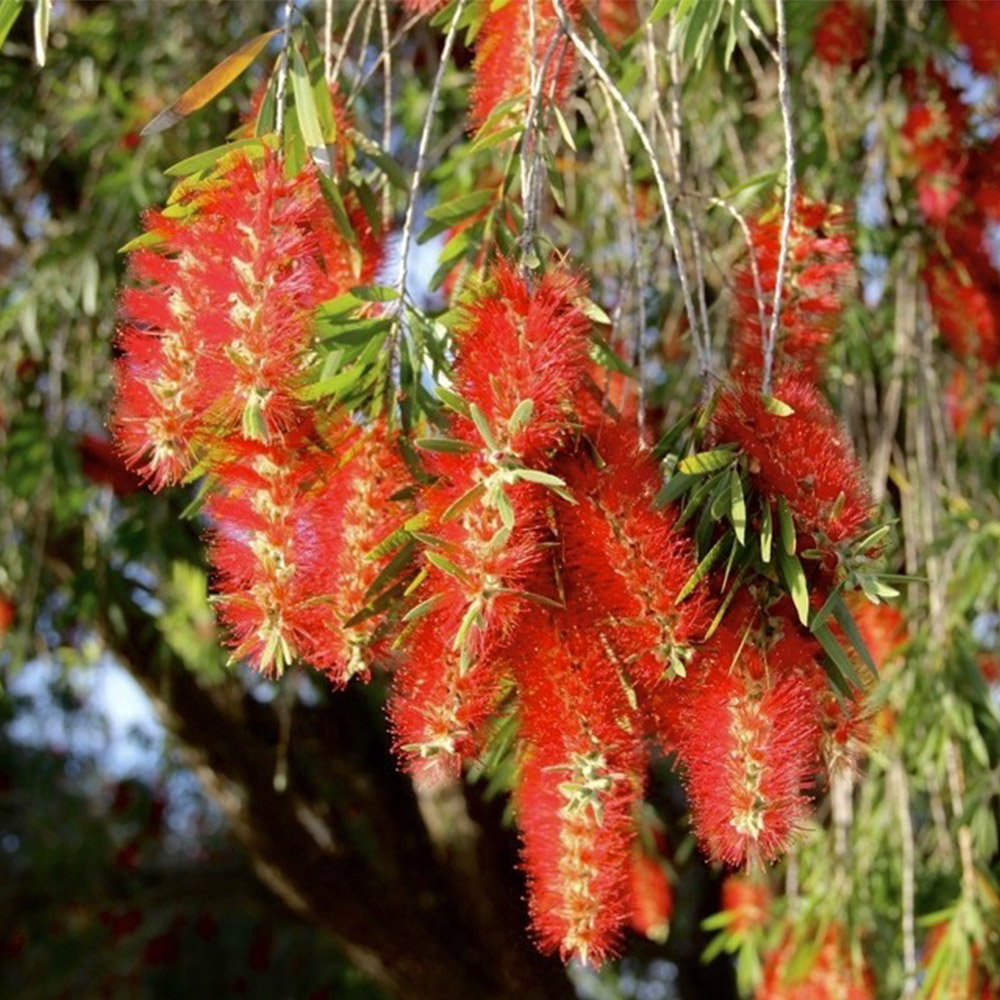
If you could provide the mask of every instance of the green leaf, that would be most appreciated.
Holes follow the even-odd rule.
[[[524,124],[518,124],[484,134],[475,140],[468,149],[469,154],[485,151],[494,147],[515,136],[519,136],[524,130]]]
[[[22,8],[23,4],[23,0],[0,0],[0,48],[6,39]]]
[[[443,403],[455,412],[466,417],[470,417],[470,410],[468,402],[457,393],[439,385],[436,389],[436,393]]]
[[[607,343],[594,333],[590,339],[590,357],[603,367],[610,370],[618,372],[629,377],[634,377],[634,373],[631,367],[615,353]]]
[[[599,325],[612,326],[612,321],[605,311],[596,303],[592,299],[584,298],[578,301],[579,310],[593,322]]]
[[[436,606],[440,603],[444,596],[442,593],[437,593],[422,601],[409,610],[409,611],[401,617],[403,622],[410,622],[418,619],[426,615]]]
[[[486,491],[486,486],[482,481],[473,486],[449,505],[441,515],[441,522],[445,523],[455,518],[463,511],[483,496]]]
[[[815,632],[816,629],[823,624],[833,607],[834,602],[837,598],[843,583],[841,582],[834,587],[824,602],[818,610],[813,616],[810,626],[811,631]]]
[[[364,134],[352,129],[350,136],[362,153],[374,162],[393,186],[400,190],[409,191],[409,182],[403,170],[395,160],[384,152],[381,148]]]
[[[434,222],[453,224],[474,214],[488,205],[495,198],[495,192],[491,189],[482,189],[461,195],[442,204],[431,208],[426,211],[426,217]]]
[[[481,409],[475,403],[471,403],[469,408],[471,418],[484,442],[491,452],[495,452],[500,451],[499,446],[494,436],[487,420]]]
[[[788,555],[794,555],[796,551],[796,532],[792,517],[784,497],[780,496],[778,500],[779,531],[783,550]]]
[[[508,432],[512,435],[516,434],[529,423],[533,414],[534,404],[532,399],[524,399],[519,402],[512,413],[508,421]]]
[[[577,148],[571,132],[570,128],[557,104],[553,103],[551,107],[561,134],[567,146],[576,153]]]
[[[277,142],[273,136],[266,136],[234,141],[193,155],[172,165],[164,171],[165,175],[173,177],[187,176],[212,167],[218,160],[227,155],[238,150],[255,151],[262,151],[266,147],[275,148]]]
[[[783,546],[778,547],[778,563],[781,574],[794,605],[800,621],[804,626],[808,626],[809,606],[808,589],[804,572],[800,560],[793,554],[789,554]]]
[[[326,150],[326,146],[307,69],[297,48],[293,48],[292,55],[291,77],[299,127],[304,141],[313,159],[325,173],[331,172]]]
[[[767,498],[763,498],[762,503],[762,521],[760,537],[760,546],[761,558],[764,563],[770,563],[772,554],[773,532],[772,515],[770,502]]]
[[[745,544],[746,520],[746,506],[741,478],[738,469],[734,468],[731,473],[730,482],[730,517],[737,539],[741,545]]]
[[[878,672],[869,650],[858,628],[849,608],[842,598],[838,596],[832,606],[834,616],[849,641],[874,680],[878,680]]]
[[[675,605],[683,602],[707,576],[715,565],[726,553],[728,546],[732,544],[733,536],[728,530],[712,547],[699,563],[694,572],[688,579],[675,599]]]
[[[440,437],[433,437],[429,438],[419,438],[414,441],[415,446],[423,450],[436,451],[455,454],[466,453],[478,450],[475,445],[463,440]]]
[[[424,553],[425,558],[433,565],[444,572],[466,583],[470,582],[466,573],[459,567],[446,557],[439,553],[432,550],[426,550]]]
[[[372,285],[355,287],[350,289],[350,294],[360,301],[370,303],[382,303],[399,300],[399,293],[396,289],[386,286]]]
[[[838,689],[848,697],[852,697],[852,688],[861,688],[861,682],[847,656],[826,625],[820,625],[814,630],[814,634],[826,653],[829,661],[828,675]]]
[[[795,411],[791,406],[774,396],[763,396],[765,410],[769,413],[781,417],[787,417],[793,415]]]
[[[699,480],[699,475],[675,472],[667,481],[658,493],[654,501],[654,507],[661,507],[677,500]]]
[[[679,471],[685,474],[695,476],[717,471],[730,465],[734,458],[734,452],[727,449],[718,449],[694,454],[683,459],[679,464]]]

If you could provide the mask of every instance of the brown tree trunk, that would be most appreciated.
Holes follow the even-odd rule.
[[[169,652],[150,618],[126,598],[127,623],[105,629],[109,645],[153,699],[165,724],[186,748],[197,773],[228,815],[235,835],[247,849],[257,874],[283,905],[337,938],[351,959],[391,995],[408,1000],[441,1000],[445,998],[556,1000],[574,995],[560,961],[541,957],[530,942],[513,834],[500,825],[498,804],[484,803],[475,788],[459,785],[418,801],[410,784],[392,763],[380,708],[371,693],[355,690],[332,694],[317,706],[292,704],[284,789],[275,778],[282,746],[280,709],[254,701],[236,677],[214,684],[203,683]]]

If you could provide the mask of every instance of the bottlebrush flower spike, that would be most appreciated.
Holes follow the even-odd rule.
[[[391,708],[397,746],[412,773],[425,785],[458,773],[463,760],[476,750],[480,726],[495,704],[503,672],[499,660],[532,602],[529,593],[551,588],[539,577],[544,564],[543,533],[544,487],[524,482],[502,486],[509,513],[508,521],[485,483],[492,481],[494,490],[501,485],[497,469],[474,452],[460,455],[439,454],[427,463],[439,480],[423,491],[419,503],[439,544],[425,556],[427,578],[417,596],[432,603],[407,643],[409,653],[397,676]]]
[[[800,197],[797,201],[790,231],[788,263],[783,286],[782,312],[775,347],[775,370],[794,368],[806,378],[815,381],[824,364],[826,347],[842,312],[845,290],[854,279],[854,259],[850,239],[846,232],[848,215],[840,208]],[[732,343],[734,367],[760,371],[763,357],[760,311],[752,267],[748,257],[736,273],[736,308]],[[750,231],[762,294],[765,323],[770,326],[781,240],[782,214],[774,209],[752,223]]]
[[[704,646],[688,682],[677,689],[682,703],[678,728],[678,757],[684,768],[694,827],[702,846],[712,858],[735,866],[750,861],[772,861],[786,850],[810,813],[807,789],[817,771],[819,736],[812,685],[801,673],[769,669],[766,650],[760,648],[759,625],[750,597],[741,593],[711,640]]]
[[[988,0],[948,0],[945,9],[949,22],[958,39],[968,49],[970,61],[978,73],[993,75],[1000,71],[1000,8]]]
[[[674,905],[673,892],[665,865],[664,856],[667,850],[667,841],[661,825],[645,824],[633,844],[630,877],[630,925],[635,932],[659,943],[666,941]]]
[[[523,863],[528,875],[532,923],[543,951],[559,950],[564,961],[574,957],[597,966],[618,947],[629,913],[631,853],[636,833],[634,816],[644,781],[644,763],[635,717],[617,673],[604,657],[597,637],[571,626],[571,619],[560,613],[548,622],[541,616],[520,632],[513,662],[521,711],[521,759],[515,801],[523,845]]]
[[[590,369],[587,351],[591,323],[579,306],[587,290],[584,282],[563,268],[552,268],[531,288],[512,263],[502,260],[491,271],[491,289],[467,307],[458,333],[455,388],[469,402],[480,408],[502,450],[532,466],[566,437],[574,417],[573,403]],[[509,422],[518,407],[529,399],[531,403],[530,417],[511,431]]]
[[[455,601],[449,606],[439,607],[421,619],[407,638],[407,656],[395,675],[389,709],[396,751],[417,784],[428,789],[458,777],[463,764],[480,750],[484,724],[497,707],[507,678],[501,658],[502,643],[481,652],[472,669],[464,665],[460,648],[456,650],[454,640],[466,609]]]
[[[340,467],[327,480],[314,501],[322,556],[310,586],[317,599],[314,622],[302,653],[306,659],[341,686],[357,675],[367,678],[375,656],[381,651],[377,641],[383,622],[376,614],[348,627],[345,623],[365,608],[367,591],[375,582],[389,557],[372,558],[371,554],[411,513],[412,504],[392,501],[391,497],[411,483],[409,473],[383,422],[377,420],[364,429],[354,427],[341,439],[333,442],[337,454],[342,455]]]
[[[773,395],[794,410],[786,417],[769,411],[759,391],[759,380],[753,372],[740,374],[720,394],[711,424],[713,441],[737,443],[749,461],[750,476],[763,494],[774,502],[783,497],[799,529],[835,543],[856,537],[869,517],[871,501],[850,442],[828,404],[807,380],[790,374],[776,379]]]
[[[796,952],[796,940],[789,935],[780,946],[769,955],[765,962],[763,981],[756,995],[756,1000],[875,1000],[874,979],[867,966],[858,967],[853,963],[841,928],[834,926],[827,934],[812,964],[806,970],[794,972]]]
[[[640,23],[639,4],[633,0],[593,0],[596,10],[597,22],[613,46],[620,48],[624,43],[638,28]]]
[[[963,197],[963,178],[968,157],[962,147],[962,141],[967,125],[968,113],[959,94],[933,66],[927,66],[919,80],[910,82],[908,88],[911,104],[901,131],[902,147],[912,163],[919,204],[926,218],[934,224],[944,223]]]
[[[301,441],[289,436],[271,445],[234,438],[228,442],[229,456],[216,470],[222,489],[207,500],[206,511],[211,523],[209,556],[215,571],[218,615],[231,634],[234,659],[247,658],[260,672],[280,675],[310,641],[316,624],[316,595],[312,584],[326,555],[321,549],[314,489],[322,477],[322,467],[300,447]]]
[[[815,55],[820,61],[831,67],[845,67],[856,69],[863,63],[867,55],[871,39],[871,25],[865,9],[858,3],[851,0],[832,0],[824,9],[816,26],[813,37]]]
[[[679,605],[674,601],[697,566],[691,539],[676,526],[677,513],[673,507],[654,508],[653,503],[661,483],[658,465],[632,424],[604,424],[590,445],[582,443],[562,456],[553,467],[566,482],[577,504],[559,503],[556,508],[559,540],[567,598],[585,610],[595,629],[633,683],[651,693],[678,662],[682,664],[711,621],[706,588],[701,588]]]
[[[765,882],[755,880],[745,875],[729,875],[723,880],[721,894],[721,905],[723,910],[734,915],[728,927],[734,931],[745,931],[764,926],[768,920],[772,899],[771,894]]]
[[[549,48],[560,29],[559,18],[552,0],[502,0],[501,4],[491,4],[476,37],[475,76],[471,97],[470,118],[473,129],[481,127],[500,103],[519,95],[528,98],[533,64],[540,73]],[[568,96],[575,69],[574,47],[568,39],[562,38],[555,43],[542,86],[543,99],[551,99],[557,105],[563,104]],[[579,13],[580,0],[563,0],[568,16],[575,19]],[[531,53],[531,2],[535,2],[535,53]]]
[[[139,250],[132,257],[132,269],[142,285],[122,295],[124,325],[119,338],[123,354],[116,371],[117,393],[112,424],[128,463],[159,487],[181,481],[202,445],[241,428],[245,437],[267,440],[293,425],[301,408],[294,398],[306,364],[312,308],[373,275],[380,251],[360,208],[353,213],[361,251],[351,247],[335,227],[311,169],[286,180],[280,160],[269,154],[256,161],[240,155],[195,195],[193,215],[179,222],[153,213],[146,228],[159,239],[155,250]]]
[[[992,367],[1000,362],[1000,275],[993,266],[985,247],[985,236],[981,223],[953,223],[946,228],[944,235],[948,248],[948,256],[936,250],[930,253],[921,274],[942,339],[959,358],[974,357]]]

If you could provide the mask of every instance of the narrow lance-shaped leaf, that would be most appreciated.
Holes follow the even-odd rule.
[[[257,36],[227,57],[159,114],[142,129],[142,136],[158,134],[174,126],[188,115],[204,106],[217,96],[245,71],[281,29],[275,29]]]

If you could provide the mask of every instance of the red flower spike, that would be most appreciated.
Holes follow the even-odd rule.
[[[754,880],[744,875],[729,875],[723,880],[721,894],[721,909],[734,915],[728,927],[734,931],[744,931],[765,926],[769,916],[772,898],[766,883]]]
[[[532,923],[543,951],[559,950],[564,961],[574,957],[596,966],[617,949],[629,914],[631,852],[635,837],[635,812],[644,782],[644,762],[634,714],[624,689],[594,635],[572,629],[562,613],[549,621],[535,619],[519,633],[513,665],[518,683],[522,720],[521,762],[515,801],[523,845],[523,863],[528,874]]]
[[[347,628],[344,624],[364,608],[368,592],[389,557],[374,560],[369,554],[404,522],[411,512],[410,505],[392,502],[390,498],[409,484],[409,474],[383,423],[374,423],[364,430],[354,429],[345,440],[336,442],[337,452],[346,457],[315,498],[315,510],[322,561],[314,567],[316,575],[310,586],[318,601],[315,612],[316,621],[303,647],[303,657],[341,686],[356,675],[367,678],[375,656],[381,651],[376,641],[382,624],[377,614]]]
[[[804,971],[793,974],[792,970],[799,964],[793,961],[796,955],[796,940],[790,936],[768,956],[765,962],[763,981],[756,995],[756,1000],[875,1000],[874,978],[867,966],[858,967],[853,963],[841,928],[834,926],[827,934],[811,966]]]
[[[465,609],[453,601],[450,606],[440,606],[421,619],[407,640],[408,654],[395,676],[389,709],[396,751],[419,787],[430,788],[458,778],[462,765],[480,750],[484,725],[497,706],[506,677],[497,648],[491,649],[469,666],[464,666],[460,650],[455,648],[454,639]]]
[[[559,18],[552,0],[535,0],[535,54],[531,53],[530,15],[529,0],[506,0],[499,5],[491,5],[476,36],[475,77],[471,93],[470,122],[473,129],[480,128],[499,104],[518,95],[529,96],[532,61],[540,70],[553,39],[560,30]],[[556,42],[541,91],[545,100],[551,98],[557,106],[566,102],[573,79],[575,66],[574,50],[570,40],[563,38]],[[566,12],[574,19],[578,16],[580,0],[564,0]]]
[[[770,668],[766,652],[760,649],[751,600],[740,595],[692,668],[691,679],[677,690],[682,703],[677,754],[684,767],[694,826],[702,846],[712,858],[735,866],[751,861],[772,861],[785,851],[810,814],[806,790],[817,770],[820,732],[816,720],[814,686],[800,671]]]
[[[815,28],[813,38],[815,55],[820,61],[831,67],[845,67],[857,70],[867,57],[871,39],[871,25],[866,11],[860,4],[851,0],[833,0],[824,9]]]
[[[639,5],[635,0],[594,0],[597,22],[613,46],[619,49],[638,28],[640,24]]]
[[[791,368],[815,382],[825,362],[825,350],[842,312],[845,289],[854,279],[855,269],[850,237],[846,234],[847,214],[837,207],[798,198],[789,239],[789,253],[783,288],[782,312],[775,348],[775,371]],[[758,301],[751,262],[747,257],[736,273],[736,310],[732,341],[734,367],[760,371],[763,361],[763,342]],[[751,224],[751,236],[763,300],[765,321],[769,328],[776,282],[782,223],[781,212],[773,210]]]
[[[573,401],[583,386],[590,364],[587,353],[591,323],[578,304],[587,291],[584,282],[563,269],[552,269],[531,288],[510,262],[500,261],[491,272],[493,289],[467,307],[458,335],[455,388],[466,400],[480,408],[501,449],[532,466],[567,436],[574,417]],[[530,418],[512,432],[508,421],[523,401],[532,401]]]
[[[871,501],[850,442],[829,405],[808,381],[795,375],[777,378],[772,394],[793,409],[792,415],[782,416],[768,411],[760,394],[758,377],[753,371],[741,374],[720,394],[713,417],[711,438],[718,443],[736,443],[748,458],[751,475],[758,489],[773,502],[783,497],[799,529],[836,543],[857,537],[869,517]]]
[[[674,601],[697,566],[691,539],[675,526],[677,511],[671,507],[654,508],[653,503],[661,483],[658,466],[632,424],[604,424],[590,447],[584,443],[560,458],[553,468],[565,480],[577,504],[561,503],[555,506],[566,594],[601,636],[603,644],[643,693],[653,692],[676,659],[683,661],[711,621],[706,588],[700,588],[679,606]]]
[[[869,600],[858,590],[847,595],[846,602],[856,623],[859,632],[868,649],[877,670],[881,671],[892,661],[909,638],[906,620],[899,609],[883,603],[877,604]]]
[[[313,172],[308,169],[289,181],[278,158],[268,155],[256,162],[241,156],[189,198],[195,213],[182,222],[151,215],[146,228],[159,239],[156,250],[138,250],[132,257],[133,274],[143,285],[123,294],[124,325],[119,339],[123,355],[117,366],[117,395],[113,420],[118,443],[128,462],[157,487],[179,482],[192,466],[195,455],[204,444],[242,428],[245,437],[267,440],[295,424],[301,409],[295,394],[307,363],[312,309],[320,302],[372,278],[380,249],[359,206],[350,209],[360,248],[349,246],[330,216]]]
[[[217,608],[220,619],[231,633],[234,659],[247,658],[261,672],[278,674],[299,656],[315,631],[317,602],[312,584],[326,555],[321,549],[315,495],[309,491],[321,474],[321,468],[299,448],[300,442],[286,438],[274,446],[235,439],[229,442],[230,458],[216,470],[223,489],[209,499],[205,509],[213,525],[210,535],[210,559],[216,571]]]
[[[945,5],[947,17],[959,41],[968,49],[970,61],[977,72],[989,75],[1000,72],[1000,8],[991,0],[949,0]]]
[[[630,875],[630,925],[635,932],[661,944],[667,939],[674,904],[672,888],[667,873],[664,858],[667,848],[666,838],[661,826],[644,828],[633,844]]]

